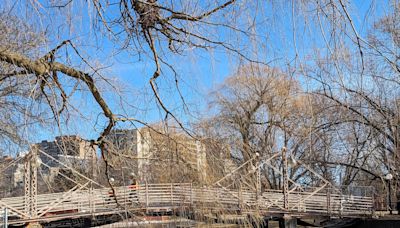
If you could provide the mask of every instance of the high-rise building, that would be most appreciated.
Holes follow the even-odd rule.
[[[107,159],[115,167],[119,167],[124,168],[135,174],[137,180],[142,182],[146,181],[153,182],[193,180],[203,182],[206,177],[206,155],[204,146],[201,142],[175,130],[165,131],[153,126],[130,130],[122,129],[113,130],[108,137]]]
[[[66,162],[66,163],[86,161],[96,159],[97,146],[91,144],[90,141],[83,139],[80,136],[73,135],[69,136],[60,136],[56,137],[54,141],[47,141],[45,140],[41,142],[36,144],[38,149],[53,157],[62,162]],[[40,153],[38,154],[40,158],[45,164],[51,166],[58,166],[57,163],[47,156]]]

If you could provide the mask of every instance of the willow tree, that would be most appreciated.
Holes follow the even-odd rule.
[[[256,178],[250,174],[254,172],[257,159],[254,158],[259,154],[262,159],[267,159],[286,147],[292,157],[298,159],[315,158],[315,154],[309,154],[310,145],[315,149],[321,138],[310,139],[310,135],[317,123],[314,112],[319,111],[313,97],[303,92],[298,81],[278,69],[254,65],[249,65],[238,69],[234,74],[226,79],[213,93],[213,98],[210,104],[216,114],[204,122],[211,121],[214,128],[213,137],[222,139],[231,149],[231,156],[238,160],[238,165],[249,162],[242,176],[250,176],[250,179],[243,181],[254,182]],[[273,169],[266,167],[261,168],[266,188],[282,188],[281,175]],[[301,179],[309,184],[317,184],[306,181],[307,170],[297,167],[290,169],[289,177],[296,181]],[[282,163],[279,159],[271,162],[277,169],[281,168]]]

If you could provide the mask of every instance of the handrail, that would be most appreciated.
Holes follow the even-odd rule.
[[[363,214],[367,215],[372,213],[373,205],[373,198],[368,196],[355,196],[332,193],[329,196],[329,206],[327,202],[327,194],[324,192],[306,191],[304,189],[299,191],[290,191],[289,196],[289,211],[283,208],[282,190],[266,190],[262,193],[261,198],[257,198],[256,192],[252,190],[247,190],[229,189],[217,187],[195,187],[190,183],[152,183],[150,184],[140,184],[133,188],[132,185],[128,186],[114,187],[115,195],[110,193],[110,188],[100,188],[89,191],[85,189],[81,186],[72,192],[57,193],[38,195],[37,200],[37,209],[39,216],[35,219],[40,220],[45,220],[49,217],[61,214],[66,216],[77,217],[85,215],[89,212],[97,214],[107,214],[125,210],[132,211],[140,209],[163,208],[177,208],[184,206],[214,208],[237,208],[243,210],[256,210],[266,211],[271,210],[286,213],[301,211],[305,213],[311,213],[351,215]],[[0,199],[0,207],[5,207],[10,208],[13,213],[13,219],[17,221],[25,218],[24,214],[19,213],[24,207],[24,200],[20,197],[13,197]],[[118,198],[118,205],[114,198]],[[244,209],[241,205],[245,205]]]

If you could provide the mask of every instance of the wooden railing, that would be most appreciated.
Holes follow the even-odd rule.
[[[248,190],[237,190],[219,188],[195,187],[188,183],[169,183],[165,184],[143,184],[132,186],[115,187],[113,192],[112,188],[93,189],[89,190],[83,185],[67,192],[37,195],[37,210],[33,213],[24,210],[24,197],[4,198],[0,200],[0,208],[8,207],[10,218],[10,222],[28,220],[42,221],[52,218],[63,218],[116,213],[120,211],[151,210],[161,209],[170,210],[178,210],[183,207],[198,208],[204,207],[231,210],[253,211],[258,210],[263,213],[272,212],[293,213],[311,213],[349,216],[350,215],[371,215],[373,211],[373,196],[364,196],[344,195],[336,191],[317,192],[312,189],[299,191],[292,191],[289,195],[289,209],[285,209],[283,203],[283,192],[279,190],[266,190],[261,194]]]
[[[304,191],[297,191],[289,194],[289,211],[296,211],[306,213],[319,213],[337,215],[371,215],[373,212],[373,196],[365,196],[345,195],[335,191],[322,193],[314,193],[311,191],[306,192]],[[283,192],[279,190],[268,190],[262,194],[263,201],[265,202],[265,207],[271,210],[283,210],[283,198],[282,196]]]

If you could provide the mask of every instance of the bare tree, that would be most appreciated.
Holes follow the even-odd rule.
[[[163,57],[165,49],[169,50],[165,55],[169,53],[176,54],[183,54],[183,48],[199,48],[208,49],[216,47],[220,47],[248,59],[241,51],[218,37],[212,39],[206,29],[210,27],[222,27],[230,22],[224,17],[213,17],[222,11],[235,13],[232,9],[225,11],[234,5],[235,1],[213,2],[196,7],[196,3],[191,4],[150,1],[125,1],[109,4],[105,1],[90,1],[89,5],[93,7],[96,19],[100,19],[100,24],[94,23],[95,32],[99,34],[104,30],[111,35],[111,41],[115,46],[119,46],[121,41],[126,42],[119,48],[128,50],[131,55],[145,55],[148,60],[154,63],[155,69],[153,74],[144,78],[149,80],[150,87],[159,106],[165,112],[166,118],[171,117],[176,121],[181,128],[186,129],[180,121],[167,107],[160,96],[156,81],[161,74],[162,65],[173,71],[174,83],[184,104],[184,99],[179,90],[177,74],[174,69]],[[107,78],[100,74],[101,69],[93,66],[83,54],[79,47],[75,45],[74,40],[67,39],[59,41],[48,52],[38,48],[34,55],[24,51],[19,52],[6,45],[0,45],[0,61],[13,67],[15,70],[7,72],[7,80],[13,80],[17,78],[32,79],[30,90],[35,87],[36,95],[42,97],[48,105],[55,120],[59,124],[62,115],[68,113],[69,109],[74,109],[71,98],[79,89],[88,91],[100,109],[102,115],[106,122],[97,139],[93,140],[93,145],[98,145],[102,153],[102,158],[106,162],[105,173],[108,173],[108,163],[104,152],[108,149],[105,138],[119,121],[142,125],[147,123],[131,116],[121,115],[111,108],[109,103],[105,98],[99,86],[99,81],[109,82]],[[75,7],[76,1],[70,1],[65,4],[55,5],[50,1],[47,3],[56,15],[62,18],[64,9]],[[28,9],[35,9],[43,20],[48,20],[46,13],[41,11],[42,5],[33,1]],[[78,67],[70,62],[70,57],[69,53],[73,53],[73,59],[81,63],[85,67]],[[117,14],[107,13],[116,9]],[[74,85],[73,90],[68,86]]]
[[[124,112],[128,102],[120,109],[107,99],[107,91],[102,91],[102,83],[115,86],[101,69],[119,55],[114,53],[104,58],[99,66],[95,66],[90,56],[107,50],[107,45],[121,53],[123,57],[147,63],[146,70],[136,74],[147,83],[157,106],[166,120],[172,118],[188,135],[195,136],[172,110],[162,88],[169,83],[179,96],[183,112],[187,112],[186,97],[179,88],[183,79],[169,59],[178,56],[183,56],[190,51],[196,55],[205,50],[223,50],[237,57],[232,61],[234,65],[251,62],[226,80],[214,94],[217,116],[210,121],[221,128],[211,132],[223,140],[222,144],[232,144],[232,153],[238,163],[250,161],[257,152],[265,156],[285,146],[298,159],[305,160],[328,179],[342,184],[363,183],[376,184],[387,173],[394,173],[394,186],[398,186],[399,148],[399,21],[399,2],[393,0],[387,15],[379,14],[379,19],[366,25],[368,31],[364,31],[355,20],[356,4],[340,0],[306,1],[293,1],[289,4],[275,1],[185,1],[123,0],[112,2],[105,0],[80,1],[68,0],[57,4],[53,1],[31,1],[27,4],[9,2],[9,12],[0,25],[5,32],[0,39],[0,101],[1,105],[0,136],[14,142],[24,142],[19,126],[26,126],[26,115],[34,122],[52,117],[61,129],[60,119],[73,108],[74,96],[88,91],[98,108],[100,131],[92,143],[100,146],[107,178],[109,169],[108,154],[119,154],[107,144],[106,137],[116,125],[146,126],[147,122]],[[40,24],[49,31],[46,41],[39,32],[32,32],[28,24],[15,19],[16,9],[23,9],[32,17],[31,24]],[[273,170],[264,170],[268,187],[280,187],[279,179]],[[290,172],[292,178],[314,184],[306,176],[305,170],[293,168]],[[277,59],[272,65],[287,69],[287,74],[277,68],[264,66],[258,59]],[[97,44],[91,49],[86,43],[87,31],[97,37],[94,41],[108,45]],[[75,13],[90,21],[81,23],[86,31],[80,31],[73,17]],[[250,46],[257,50],[267,49],[266,55],[262,51],[251,53]],[[246,171],[250,172],[255,164],[249,164]],[[167,152],[166,158],[175,158]],[[369,11],[364,13],[368,22]],[[231,39],[231,34],[241,34]],[[294,80],[292,75],[302,77]],[[122,101],[125,96],[117,94]],[[309,51],[316,45],[315,52]],[[42,39],[46,45],[41,47]],[[279,160],[274,166],[280,166]],[[46,102],[48,109],[43,109]]]
[[[43,99],[30,85],[33,83],[34,78],[30,75],[25,76],[26,72],[20,72],[18,68],[7,62],[1,62],[0,67],[0,150],[10,154],[11,150],[15,153],[22,149],[26,148],[27,136],[24,132],[28,129],[39,123],[43,123],[48,116],[41,111],[40,105]],[[0,36],[0,46],[6,49],[11,50],[16,53],[31,53],[42,45],[45,40],[44,35],[31,29],[28,24],[18,18],[4,11],[0,11],[0,29],[2,32]]]
[[[339,47],[331,50],[331,56],[319,58],[316,63],[316,68],[306,70],[306,75],[314,78],[320,87],[312,92],[327,101],[324,106],[325,110],[323,115],[327,116],[334,111],[338,115],[334,118],[325,120],[320,127],[336,132],[334,139],[336,147],[332,147],[330,153],[335,156],[320,163],[340,166],[344,169],[342,175],[342,184],[373,185],[380,189],[387,189],[387,181],[391,181],[394,192],[398,191],[399,168],[399,115],[398,92],[399,78],[398,55],[399,51],[398,38],[398,20],[399,6],[398,2],[394,1],[390,12],[376,20],[364,39],[357,31],[356,25],[352,24],[353,38],[351,43],[342,42]],[[348,9],[349,5],[341,3],[341,8],[348,21],[352,21]],[[384,176],[389,173],[394,176],[393,180],[385,180]],[[356,49],[352,48],[354,43],[358,45]]]

